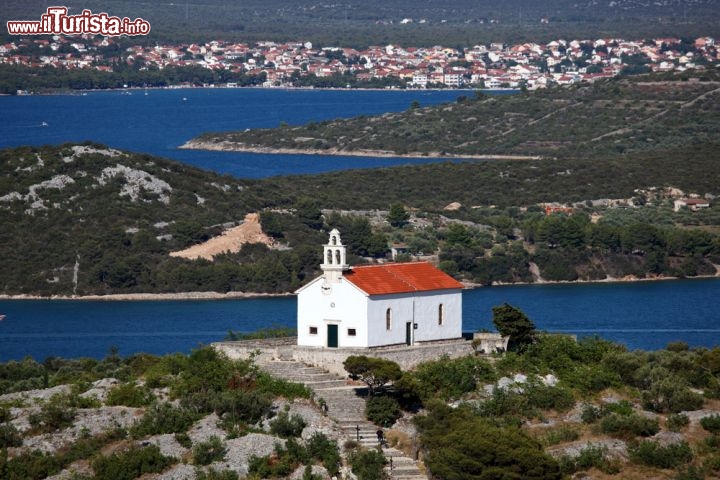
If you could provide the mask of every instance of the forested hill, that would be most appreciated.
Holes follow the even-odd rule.
[[[674,212],[668,198],[655,195],[671,186],[712,198],[719,196],[720,148],[715,142],[638,155],[577,160],[507,161],[445,163],[241,181],[148,155],[127,153],[92,144],[0,149],[0,294],[73,295],[207,291],[290,292],[317,275],[327,229],[337,227],[352,250],[351,265],[363,261],[360,257],[386,257],[391,242],[405,242],[414,252],[439,253],[440,264],[459,277],[482,283],[530,281],[529,262],[536,262],[546,280],[599,279],[606,275],[683,275],[714,274],[713,263],[720,264],[717,206],[696,213]],[[219,255],[213,261],[176,258],[168,254],[204,241],[239,223],[248,212],[259,212],[263,231],[275,239],[277,248],[248,243],[237,252]],[[563,219],[543,216],[537,202],[583,202],[576,215]],[[609,208],[593,199],[633,197],[625,205],[647,203],[647,207],[627,210]],[[394,221],[386,210],[413,212],[412,224],[401,214]],[[653,251],[655,264],[633,254],[635,250]],[[610,219],[597,225],[589,223],[590,213]],[[444,209],[452,201],[472,208]],[[556,241],[546,233],[559,230]],[[337,210],[356,210],[342,215]]]
[[[174,162],[139,154],[129,154],[94,144],[53,147],[5,149],[0,154],[0,293],[53,295],[188,291],[197,290],[266,290],[265,286],[254,283],[255,271],[250,268],[231,272],[242,279],[230,285],[230,274],[217,270],[212,275],[207,272],[208,261],[193,267],[189,261],[169,257],[167,254],[221,233],[224,224],[233,225],[242,220],[249,208],[241,199],[242,182]],[[279,282],[278,289],[289,290],[289,283]]]
[[[309,41],[326,46],[358,47],[391,43],[406,46],[433,46],[441,39],[449,46],[463,45],[468,47],[478,43],[501,42],[548,41],[560,38],[626,38],[676,36],[718,36],[720,25],[719,0],[665,0],[661,2],[647,2],[639,0],[620,0],[600,2],[589,0],[510,0],[499,2],[484,0],[349,0],[341,2],[278,0],[200,0],[172,2],[69,0],[62,3],[74,15],[87,8],[96,13],[104,12],[114,16],[146,19],[152,27],[149,37],[136,37],[134,41],[146,41],[152,45],[162,40],[193,42],[219,39],[249,41]],[[39,20],[49,4],[39,0],[9,0],[0,11],[0,21],[3,25],[10,20]]]
[[[188,143],[191,148],[211,147],[232,150],[290,149],[315,153],[378,153],[420,156],[437,156],[502,154],[507,155],[538,155],[548,157],[583,157],[667,150],[678,146],[712,141],[720,129],[720,74],[711,71],[680,75],[652,75],[613,79],[563,88],[555,88],[511,95],[490,96],[483,94],[459,96],[456,103],[422,108],[412,104],[405,112],[312,123],[306,125],[223,133],[207,133]]]

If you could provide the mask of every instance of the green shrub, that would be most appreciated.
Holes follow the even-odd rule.
[[[707,431],[711,433],[716,434],[720,433],[720,415],[716,414],[712,414],[712,415],[701,418],[700,421],[701,426]]]
[[[70,405],[70,399],[69,395],[57,394],[51,397],[46,403],[42,405],[40,411],[31,413],[28,418],[31,425],[34,429],[43,432],[51,432],[71,426],[76,416],[76,409]]]
[[[306,426],[306,423],[300,415],[296,414],[288,415],[287,411],[281,411],[278,415],[270,424],[270,432],[284,438],[299,437]]]
[[[588,446],[582,450],[576,461],[577,469],[583,469],[596,468],[607,474],[617,474],[620,470],[619,461],[608,456],[608,450],[606,446]]]
[[[687,342],[680,341],[677,341],[673,342],[669,342],[666,346],[666,350],[673,352],[684,352],[689,351],[689,346]]]
[[[402,414],[399,403],[393,397],[383,395],[371,397],[366,403],[365,414],[367,419],[380,426],[385,427],[391,427]]]
[[[196,480],[239,480],[239,476],[238,473],[232,470],[217,470],[210,468],[206,470],[196,469],[195,473],[196,475]]]
[[[574,398],[571,392],[565,388],[547,386],[536,380],[531,380],[519,388],[523,391],[504,388],[497,388],[493,390],[492,396],[479,405],[477,409],[479,414],[486,417],[496,417],[512,415],[526,417],[537,417],[539,414],[538,410],[551,410],[564,411],[574,405]]]
[[[602,412],[601,408],[589,403],[585,403],[582,407],[581,414],[581,419],[583,423],[590,424],[594,423],[602,417]]]
[[[5,448],[0,451],[0,477],[4,480],[39,480],[57,474],[63,467],[61,462],[56,457],[37,450],[23,453],[8,460],[8,453]]]
[[[688,443],[684,441],[679,443],[672,444],[664,446],[654,441],[644,440],[636,446],[629,449],[630,456],[631,460],[637,463],[658,468],[675,468],[683,464],[689,463],[693,457],[693,453]]]
[[[312,391],[304,385],[299,383],[289,382],[285,380],[274,377],[264,372],[260,372],[256,378],[256,385],[259,391],[270,394],[275,397],[279,396],[291,400],[298,398],[312,398]]]
[[[416,416],[414,420],[417,426],[420,437],[421,448],[426,450],[425,462],[431,472],[439,478],[450,479],[483,478],[490,472],[494,475],[488,478],[542,478],[548,480],[561,478],[558,462],[545,453],[540,443],[516,426],[504,426],[495,419],[480,418],[473,409],[468,406],[462,405],[454,409],[442,404],[434,404],[426,416]]]
[[[224,392],[214,396],[211,400],[212,409],[223,421],[224,428],[228,429],[243,424],[255,424],[271,412],[272,402],[272,396],[258,391],[233,390]]]
[[[348,460],[352,467],[352,471],[359,480],[381,480],[387,478],[386,472],[384,471],[384,467],[387,461],[384,455],[380,452],[376,450],[368,450],[363,449],[354,451],[349,455]]]
[[[306,443],[307,452],[310,457],[321,461],[331,477],[338,476],[341,459],[339,450],[336,442],[330,440],[327,436],[320,432],[315,432]]]
[[[672,376],[652,383],[648,389],[642,392],[642,396],[644,407],[655,412],[667,412],[678,413],[682,411],[688,411],[700,409],[704,403],[704,398],[699,394],[692,392],[683,380],[676,377]]]
[[[108,393],[106,401],[106,405],[114,406],[119,405],[136,408],[148,405],[155,399],[151,391],[146,387],[137,386],[134,382],[129,382],[113,387]]]
[[[703,466],[704,470],[717,476],[720,472],[720,455],[714,454],[704,459]]]
[[[4,406],[0,405],[0,423],[4,423],[10,421],[11,418],[10,409]]]
[[[413,371],[404,373],[402,378],[395,384],[396,388],[411,391],[423,401],[436,398],[447,400],[458,398],[462,395],[476,390],[479,381],[495,381],[495,373],[491,364],[485,359],[474,356],[468,356],[456,359],[451,359],[444,357],[434,361],[422,362]]]
[[[179,373],[179,377],[172,387],[172,395],[181,398],[193,393],[214,393],[226,391],[234,382],[236,387],[240,386],[239,381],[249,376],[251,372],[251,364],[250,360],[240,361],[230,360],[226,355],[211,347],[203,347],[192,351]]]
[[[624,438],[635,436],[642,436],[646,437],[654,435],[659,432],[659,425],[658,420],[645,417],[637,414],[627,415],[610,414],[600,422],[600,428],[603,433]]]
[[[709,449],[716,450],[720,450],[720,437],[716,434],[711,434],[711,435],[706,438],[705,437],[704,443]]]
[[[293,337],[297,336],[297,330],[295,327],[277,326],[260,329],[254,332],[247,333],[237,332],[229,330],[224,339],[226,341],[232,341],[251,340],[275,338]]]
[[[545,410],[565,411],[574,406],[575,402],[573,395],[570,391],[562,387],[555,386],[555,387],[533,382],[528,384],[525,393],[528,397],[529,406]]]
[[[603,415],[613,413],[620,415],[630,415],[634,413],[634,409],[632,403],[626,400],[622,400],[618,402],[610,402],[602,404]]]
[[[690,465],[685,468],[679,471],[676,476],[673,477],[672,480],[705,480],[705,475],[701,469],[693,465]]]
[[[177,442],[182,446],[186,448],[190,448],[192,446],[192,442],[190,438],[186,432],[178,432],[180,433],[175,433],[174,437]]]
[[[132,426],[130,430],[132,436],[136,438],[153,435],[186,432],[193,423],[200,418],[198,414],[182,407],[174,407],[168,403],[159,403],[148,408],[143,417]]]
[[[91,465],[95,474],[94,480],[132,480],[145,474],[160,472],[177,461],[173,458],[162,455],[158,446],[152,445],[143,447],[135,447],[120,453],[114,453],[109,456],[100,456],[93,460]]]
[[[562,424],[554,428],[549,429],[542,435],[541,440],[544,445],[549,446],[577,440],[580,436],[580,432],[575,428],[566,424]]]
[[[215,461],[219,461],[223,459],[227,451],[227,450],[218,436],[211,436],[208,441],[197,443],[193,448],[193,453],[194,463],[198,465],[207,465]]]
[[[20,434],[16,427],[12,424],[7,423],[5,424],[0,424],[0,449],[10,447],[17,447],[21,446],[23,442]]]
[[[309,462],[309,457],[305,448],[293,438],[288,439],[284,448],[279,444],[275,444],[275,454],[271,456],[259,457],[252,455],[249,461],[249,473],[253,474],[260,478],[285,478],[291,473],[301,464]]]
[[[603,445],[587,445],[580,453],[577,457],[561,457],[560,464],[562,473],[569,475],[578,471],[596,468],[607,474],[618,474],[621,468],[619,460],[609,457],[607,447]]]
[[[666,425],[669,430],[674,432],[678,432],[685,427],[689,425],[690,421],[688,416],[684,414],[670,414],[667,418]]]

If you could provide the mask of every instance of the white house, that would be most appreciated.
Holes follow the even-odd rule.
[[[393,263],[351,267],[346,263],[346,247],[342,244],[338,230],[330,231],[328,244],[324,245],[323,274],[297,291],[298,298],[297,307],[298,346],[333,348],[354,347],[360,348],[419,343],[462,338],[462,284],[430,264],[425,262]]]
[[[691,210],[696,211],[705,208],[709,208],[710,204],[708,200],[696,198],[682,198],[674,201],[674,211],[679,212],[684,206]]]

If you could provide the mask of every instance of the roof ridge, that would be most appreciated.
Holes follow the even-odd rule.
[[[396,269],[390,268],[386,268],[386,270],[398,280],[404,283],[409,286],[409,287],[415,291],[418,291],[419,289],[416,284],[409,282],[405,276],[398,275],[394,270]],[[402,262],[405,263],[414,263],[412,262]],[[400,265],[403,263],[399,263],[396,265]]]

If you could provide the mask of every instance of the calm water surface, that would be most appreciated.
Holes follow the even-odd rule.
[[[148,153],[185,162],[202,168],[243,178],[259,178],[277,175],[321,172],[354,168],[378,167],[414,163],[429,163],[438,160],[395,158],[253,154],[249,153],[182,150],[176,148],[200,133],[276,127],[282,122],[294,125],[317,121],[406,110],[415,99],[423,105],[454,101],[460,95],[473,95],[465,91],[405,91],[311,90],[199,88],[185,89],[148,90],[147,96],[143,90],[99,92],[71,95],[27,96],[0,96],[0,147],[28,145],[57,144],[90,140],[126,150]]]
[[[295,326],[296,302],[294,297],[273,298],[235,300],[109,302],[93,301],[0,301],[0,311],[8,316],[0,325],[0,361],[19,359],[27,355],[41,360],[50,355],[69,357],[104,357],[111,346],[117,346],[123,355],[144,351],[159,354],[178,351],[186,352],[199,345],[222,339],[228,330],[248,332],[271,326]],[[631,348],[654,349],[663,348],[668,342],[682,340],[694,346],[720,346],[720,320],[717,307],[720,279],[631,283],[512,286],[468,290],[463,293],[464,330],[492,329],[491,307],[506,302],[522,308],[541,330],[600,336],[620,342]]]
[[[250,178],[436,161],[401,159],[290,155],[267,155],[177,150],[178,145],[203,132],[277,126],[282,122],[294,124],[365,114],[373,114],[405,110],[414,99],[425,105],[451,101],[464,92],[452,91],[419,92],[395,91],[333,91],[242,89],[179,89],[130,92],[90,92],[84,95],[0,97],[0,146],[37,145],[90,140],[119,148],[168,157],[214,171]],[[214,301],[106,302],[49,301],[0,301],[0,313],[8,316],[0,325],[0,361],[31,356],[41,360],[50,355],[69,357],[103,357],[111,346],[117,346],[122,354],[185,352],[198,345],[222,339],[228,329],[247,332],[270,326],[292,326],[295,322],[295,297],[265,299]],[[720,289],[720,279],[620,284],[493,287],[464,292],[464,330],[491,329],[491,307],[506,302],[521,307],[541,329],[587,335],[597,335],[622,342],[631,348],[655,349],[664,347],[669,341],[682,340],[697,346],[720,346],[720,316],[717,308]]]

